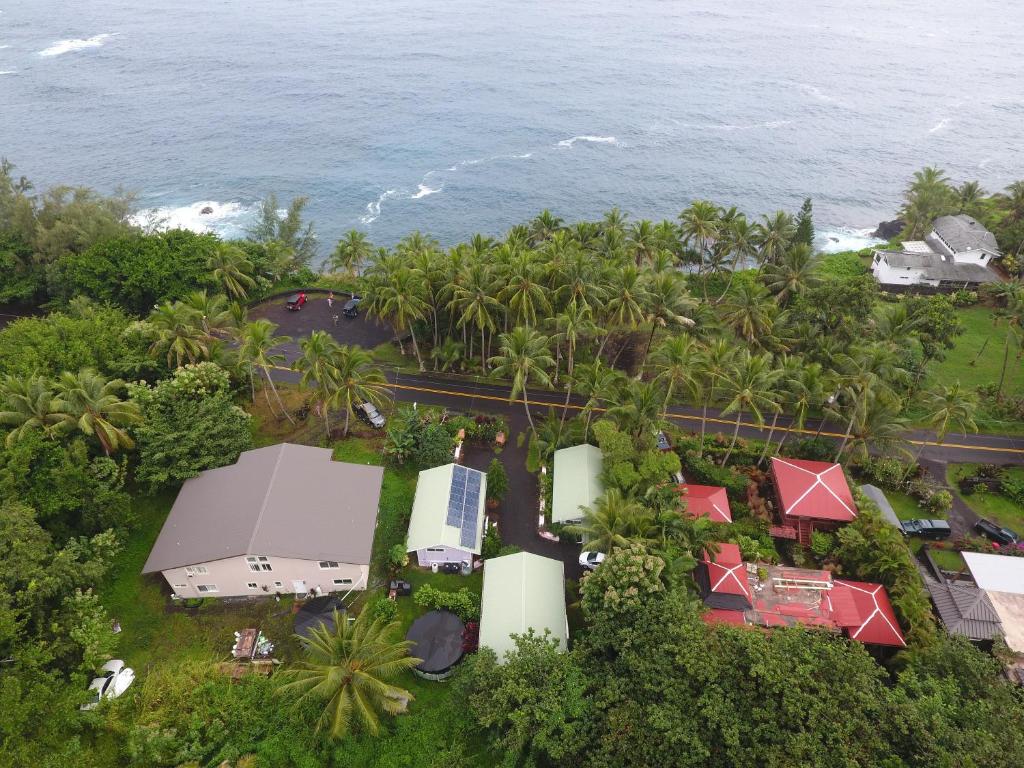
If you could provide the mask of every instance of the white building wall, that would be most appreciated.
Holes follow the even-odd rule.
[[[303,592],[311,592],[318,588],[321,593],[366,589],[368,575],[368,565],[340,563],[337,568],[320,569],[318,561],[269,556],[267,562],[272,570],[252,571],[244,556],[191,565],[193,572],[191,576],[186,567],[164,570],[162,574],[176,594],[183,598],[253,596],[279,593],[294,594],[299,586],[304,587]],[[215,586],[217,591],[201,591],[200,585]],[[249,583],[256,583],[256,588],[250,588]]]
[[[953,257],[955,263],[962,264],[975,264],[984,267],[988,265],[992,255],[983,250],[970,250],[959,252]]]
[[[428,567],[434,563],[456,562],[460,563],[464,561],[472,563],[475,556],[472,552],[462,549],[444,546],[440,546],[416,550],[418,566],[424,567]]]
[[[879,282],[886,285],[938,285],[939,281],[925,279],[921,270],[912,268],[891,268],[883,257],[872,262],[872,273]]]

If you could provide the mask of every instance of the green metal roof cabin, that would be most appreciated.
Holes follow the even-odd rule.
[[[603,467],[603,457],[600,449],[587,443],[559,450],[554,453],[553,477],[552,522],[562,524],[580,521],[584,515],[580,507],[590,507],[604,490],[600,477]]]

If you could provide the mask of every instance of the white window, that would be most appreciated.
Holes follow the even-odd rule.
[[[187,584],[174,584],[173,587],[176,590],[186,589],[187,588]]]
[[[444,552],[446,548],[442,547],[435,547],[431,548],[427,548],[426,552]]]
[[[219,591],[217,585],[213,584],[200,584],[197,588],[199,592],[204,593],[215,593]]]
[[[272,567],[269,562],[269,558],[265,556],[254,556],[250,557],[245,557],[251,571],[257,572],[262,571],[272,571]]]
[[[258,588],[258,584],[255,582],[248,582],[247,585],[248,589],[253,590],[259,589]]]
[[[191,567],[186,567],[185,570],[188,576],[202,575],[206,575],[208,573],[208,569],[204,566],[193,566]]]
[[[334,579],[333,582],[334,584],[339,586],[350,585],[352,584],[352,578],[346,578],[344,579]]]
[[[280,581],[274,581],[273,583],[275,588],[282,588],[284,584]]]
[[[336,561],[319,561],[318,565],[321,570],[334,569],[339,568],[339,563]]]

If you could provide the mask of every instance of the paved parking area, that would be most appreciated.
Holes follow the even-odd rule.
[[[255,306],[249,310],[250,318],[257,319],[266,318],[277,324],[279,334],[287,335],[296,340],[309,335],[314,330],[327,331],[340,343],[371,349],[392,339],[394,335],[390,326],[369,318],[362,311],[357,318],[346,318],[340,310],[349,296],[337,293],[332,307],[328,307],[328,293],[307,292],[308,301],[300,311],[290,311],[285,308],[287,296],[273,299]]]

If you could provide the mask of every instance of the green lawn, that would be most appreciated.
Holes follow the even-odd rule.
[[[1007,333],[1006,325],[993,325],[993,311],[981,306],[957,310],[965,332],[956,339],[954,350],[947,350],[945,360],[930,364],[926,384],[950,384],[958,380],[967,389],[972,391],[979,386],[998,383],[1002,367],[1004,344]],[[1024,396],[1024,370],[1016,357],[1016,346],[1011,338],[1009,361],[1006,375],[1005,392],[1018,396]],[[1024,434],[1024,426],[1018,422],[1004,420],[983,412],[978,414],[977,420],[980,431],[1010,434]],[[955,434],[947,437],[950,442],[955,442]]]
[[[964,559],[958,551],[947,549],[942,549],[931,547],[929,553],[937,566],[944,570],[954,572],[958,572],[964,569],[966,565]]]
[[[965,503],[980,516],[990,519],[1019,533],[1024,533],[1024,508],[1005,496],[992,492],[976,493],[961,496]],[[978,464],[950,464],[947,468],[947,483],[957,492],[959,479],[977,474]],[[1012,467],[1005,470],[1013,477],[1024,480],[1024,467]]]
[[[918,519],[924,516],[921,507],[915,499],[907,494],[897,491],[884,490],[886,497],[892,506],[898,518],[902,520]]]

